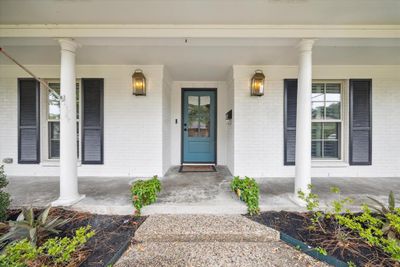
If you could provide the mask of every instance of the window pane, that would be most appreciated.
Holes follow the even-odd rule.
[[[324,101],[324,84],[314,84],[316,83],[312,84],[312,101]]]
[[[322,133],[323,129],[322,127],[322,123],[317,122],[313,122],[312,125],[312,137],[313,141],[315,139],[322,139]]]
[[[60,156],[60,123],[58,122],[49,122],[49,158],[59,158]]]
[[[60,118],[60,104],[58,99],[57,101],[57,97],[51,92],[49,92],[48,97],[48,119],[53,120],[59,120]],[[60,94],[60,84],[58,83],[48,83],[49,87],[53,89],[57,94]]]
[[[341,108],[340,102],[326,102],[326,119],[340,119],[340,106]]]
[[[198,132],[199,126],[199,118],[198,114],[199,108],[199,97],[197,96],[188,96],[188,136],[191,137],[195,137],[199,136],[199,130]]]
[[[340,90],[340,88],[341,84],[335,83],[330,83],[326,84],[326,101],[341,101]]]
[[[324,152],[324,158],[339,158],[338,153],[338,141],[325,141],[324,144],[324,149],[323,154]]]
[[[322,158],[322,146],[323,142],[321,141],[312,141],[312,157],[315,158]]]
[[[315,119],[324,119],[324,102],[312,102],[312,118]]]
[[[338,124],[340,123],[324,123],[324,139],[327,140],[338,140],[339,138],[339,129]]]
[[[200,136],[203,137],[209,137],[210,117],[210,101],[211,101],[209,96],[201,96],[200,99],[199,113],[200,131]]]

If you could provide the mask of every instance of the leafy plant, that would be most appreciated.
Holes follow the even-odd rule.
[[[314,250],[323,255],[326,256],[328,255],[328,252],[326,251],[327,250],[321,247],[317,247],[315,248],[314,249]]]
[[[5,248],[3,252],[0,256],[0,266],[9,266],[22,267],[26,266],[25,262],[32,261],[38,257],[38,252],[36,248],[26,239],[21,240],[10,244]]]
[[[400,245],[399,232],[394,232],[394,235],[388,235],[389,232],[385,232],[384,229],[385,225],[387,225],[387,217],[382,217],[374,216],[371,212],[370,208],[364,204],[362,208],[363,212],[359,215],[355,215],[347,214],[335,216],[340,224],[357,233],[360,237],[364,239],[372,246],[380,247],[387,253],[391,255],[392,259],[400,261]],[[400,210],[396,210],[396,213],[390,213],[394,217],[388,223],[394,225],[394,229],[398,229],[400,226],[399,222],[400,220]]]
[[[59,217],[53,218],[48,215],[52,206],[49,206],[36,218],[32,207],[28,209],[26,208],[22,208],[22,211],[17,218],[16,221],[9,221],[10,228],[9,232],[0,237],[0,243],[8,240],[21,239],[27,238],[27,239],[32,245],[36,246],[38,238],[42,238],[46,236],[51,233],[58,234],[59,232],[57,228],[69,222],[69,219],[59,219]]]
[[[79,248],[83,246],[91,237],[95,235],[94,231],[90,230],[91,228],[89,224],[85,227],[81,227],[75,231],[75,236],[71,238],[67,237],[61,238],[57,237],[49,239],[38,249],[40,254],[44,254],[51,258],[55,263],[66,263],[70,261],[72,253],[73,253]]]
[[[2,164],[0,167],[0,221],[2,221],[6,220],[7,210],[10,204],[10,195],[6,192],[5,192],[1,189],[4,188],[8,185],[8,183],[7,177],[4,171],[4,167]]]
[[[237,176],[235,177],[234,177],[231,183],[231,189],[237,194],[239,198],[247,204],[248,210],[248,211],[250,215],[259,214],[260,211],[259,206],[259,187],[254,178],[250,178],[246,176],[244,179],[239,179],[241,178]]]
[[[74,236],[61,238],[57,237],[48,239],[42,246],[38,247],[34,246],[27,238],[8,244],[0,256],[0,266],[11,266],[15,267],[36,266],[47,266],[47,264],[53,266],[66,266],[70,261],[74,252],[83,247],[86,242],[95,234],[91,229],[90,225],[77,229]]]
[[[133,183],[131,187],[131,191],[133,204],[136,210],[134,215],[140,216],[142,207],[146,205],[149,205],[153,203],[157,200],[157,193],[161,191],[161,184],[156,175],[152,179],[148,180],[139,180]]]

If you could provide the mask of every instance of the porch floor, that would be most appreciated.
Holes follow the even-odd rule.
[[[232,177],[228,169],[223,166],[217,166],[217,172],[187,173],[178,173],[178,167],[172,167],[162,179],[162,190],[156,203],[145,207],[142,211],[144,215],[157,214],[243,214],[247,211],[245,204],[238,200],[236,196],[230,189],[230,181]],[[130,199],[130,183],[135,179],[115,177],[111,178],[83,177],[79,179],[79,189],[81,194],[85,194],[86,198],[71,207],[72,209],[103,214],[133,214],[133,209]],[[371,196],[386,202],[389,191],[400,192],[400,178],[395,178],[313,178],[312,182],[315,186],[314,192],[320,195],[322,205],[332,200],[335,196],[329,192],[331,186],[337,186],[341,189],[343,198],[347,196],[357,199],[353,209],[357,208],[362,202],[368,201],[367,196]],[[57,199],[59,192],[59,182],[57,177],[9,177],[10,182],[6,189],[12,196],[12,207],[28,206],[30,205],[38,207],[45,206]],[[262,211],[273,210],[300,210],[301,208],[292,200],[294,184],[293,178],[262,178],[258,179],[260,186],[260,207]]]

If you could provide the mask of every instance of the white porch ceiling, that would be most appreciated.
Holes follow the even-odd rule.
[[[184,38],[75,38],[82,46],[77,51],[77,64],[88,65],[94,65],[99,64],[112,65],[160,64],[166,66],[174,80],[201,81],[225,80],[227,74],[232,65],[296,65],[298,56],[296,45],[300,39],[296,38],[217,38],[188,38],[186,43]],[[313,52],[313,64],[320,65],[400,65],[400,39],[321,39],[316,42]],[[52,65],[60,63],[60,49],[57,41],[52,38],[0,38],[0,45],[4,48],[19,61],[24,64],[41,64]],[[0,64],[12,64],[12,62],[0,55]]]
[[[308,24],[367,25],[400,24],[400,1],[396,0],[39,0],[0,0],[0,24],[269,24],[273,25],[292,24]]]

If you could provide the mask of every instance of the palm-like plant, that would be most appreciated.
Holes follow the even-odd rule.
[[[396,208],[395,198],[394,195],[393,191],[390,191],[388,199],[388,205],[387,207],[381,202],[374,198],[370,197],[367,197],[371,200],[376,203],[379,207],[370,207],[382,215],[386,215],[388,213],[394,213]]]
[[[51,233],[58,234],[59,232],[57,228],[69,222],[69,219],[61,219],[58,217],[53,218],[48,216],[52,206],[48,206],[35,220],[34,212],[32,207],[28,209],[24,207],[15,221],[8,221],[10,228],[9,232],[0,237],[0,244],[8,240],[16,240],[20,239],[27,238],[32,245],[36,246],[38,237],[45,237]]]
[[[397,239],[400,245],[400,232],[399,227],[400,227],[399,223],[400,209],[396,207],[396,200],[393,191],[390,191],[388,199],[388,205],[386,206],[379,201],[371,197],[367,197],[378,205],[378,207],[370,207],[378,212],[381,216],[384,223],[382,230],[383,234],[393,239]]]

